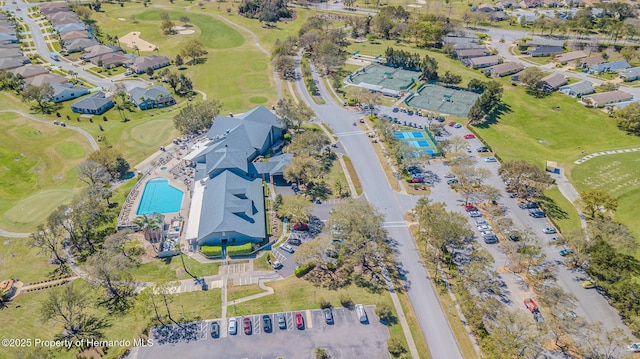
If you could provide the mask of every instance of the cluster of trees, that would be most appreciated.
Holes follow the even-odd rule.
[[[625,131],[631,134],[638,136],[640,135],[640,103],[635,102],[624,108],[618,110],[613,114],[617,121],[617,125],[620,129]]]
[[[518,160],[514,161],[506,161],[501,164],[498,173],[505,182],[510,184],[508,186],[510,190],[517,194],[519,198],[528,199],[535,199],[543,195],[543,191],[549,188],[554,182],[553,178],[545,171],[538,166],[523,160]]]
[[[519,76],[519,80],[527,86],[527,93],[539,98],[545,96],[547,93],[543,88],[541,81],[547,74],[537,67],[527,67]]]
[[[451,85],[456,85],[461,83],[462,81],[462,76],[458,74],[451,72],[447,70],[444,75],[440,75],[439,81],[444,84]]]
[[[194,65],[200,63],[204,61],[204,56],[208,54],[203,44],[199,40],[195,39],[190,41],[180,50],[180,61],[178,61],[178,57],[176,55],[176,60],[175,62],[177,67],[181,67],[183,62],[183,58],[187,58],[192,59],[186,63]]]
[[[380,35],[385,39],[390,39],[401,35],[405,30],[411,14],[402,6],[398,5],[399,6],[388,6],[381,8],[377,14],[371,18],[370,25],[368,23],[362,25],[367,25],[367,30],[372,28],[375,33]],[[367,35],[369,31],[365,31],[364,35]]]
[[[496,81],[490,81],[486,83],[484,92],[470,109],[468,116],[470,125],[478,125],[483,123],[489,119],[490,117],[495,115],[495,113],[500,107],[502,99],[503,89],[501,85]]]
[[[301,101],[295,104],[286,99],[280,99],[276,107],[276,113],[283,125],[287,128],[292,128],[296,130],[299,130],[302,123],[310,120],[314,115],[313,110],[307,105]]]
[[[32,110],[40,112],[44,114],[49,114],[55,111],[61,107],[61,105],[52,102],[54,93],[53,87],[49,84],[44,84],[39,86],[28,85],[21,91],[21,95],[24,101],[33,101],[36,103],[31,108]]]
[[[285,80],[295,80],[295,70],[296,64],[295,59],[295,55],[297,48],[297,38],[293,36],[289,36],[283,41],[277,38],[272,51],[272,61],[276,72]]]
[[[176,94],[182,97],[187,96],[192,94],[193,90],[193,84],[191,79],[182,73],[178,74],[165,68],[159,72],[159,77],[160,75],[162,81],[168,84]],[[153,71],[152,67],[147,69],[147,74],[153,75]]]
[[[180,111],[173,119],[175,127],[184,135],[195,134],[208,130],[221,109],[221,104],[215,100],[210,101],[205,100],[194,104],[190,103],[180,109]]]
[[[382,227],[384,219],[374,206],[364,201],[349,199],[337,206],[330,216],[327,224],[332,230],[333,242],[326,239],[318,239],[302,244],[296,254],[296,261],[301,264],[314,263],[315,267],[304,277],[317,285],[329,288],[338,288],[352,283],[378,291],[382,290],[386,287],[384,283],[387,271],[393,275],[396,265],[395,256],[387,240],[386,230]]]
[[[401,50],[397,50],[389,46],[385,51],[385,57],[386,65],[393,67],[399,67],[404,69],[413,70],[419,70],[422,66],[422,61],[418,53],[410,53],[409,51]]]
[[[299,48],[304,49],[318,69],[327,75],[331,75],[343,65],[348,55],[345,49],[348,44],[345,33],[340,29],[329,29],[330,20],[318,16],[311,17],[304,23],[299,31],[298,43]]]
[[[168,12],[163,12],[159,14],[162,21],[160,27],[163,32],[163,34],[168,35],[177,33],[176,32],[175,27],[175,23],[171,20]]]
[[[286,0],[243,0],[238,9],[239,13],[244,16],[250,18],[257,19],[261,22],[276,22],[281,19],[290,18],[293,16],[293,12],[287,6]]]
[[[0,70],[0,90],[6,90],[13,91],[17,94],[20,94],[24,86],[24,80],[21,75],[16,75],[10,72],[4,70]]]

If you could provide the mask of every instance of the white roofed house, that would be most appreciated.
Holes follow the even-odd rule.
[[[68,83],[64,84],[51,84],[54,90],[54,93],[52,97],[52,102],[57,103],[77,98],[84,95],[89,93],[88,89],[83,86],[74,86]]]
[[[620,71],[618,76],[626,82],[634,81],[638,79],[640,79],[640,67],[632,67],[634,68],[630,68]]]

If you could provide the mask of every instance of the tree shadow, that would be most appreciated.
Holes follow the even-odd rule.
[[[501,117],[512,112],[511,106],[502,102],[488,114],[483,122],[478,124],[475,124],[474,127],[481,128],[485,129],[490,127],[490,126],[498,123]]]
[[[567,212],[565,211],[556,204],[554,200],[548,197],[543,195],[543,196],[539,197],[539,201],[542,205],[544,209],[546,214],[551,218],[556,219],[566,219],[569,217]]]

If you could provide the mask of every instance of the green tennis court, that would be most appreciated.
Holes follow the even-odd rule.
[[[420,72],[407,70],[377,64],[373,64],[365,68],[356,71],[348,76],[347,81],[349,84],[371,89],[375,87],[386,89],[398,92],[409,90],[420,76]]]
[[[434,85],[430,85],[424,84],[418,91],[418,93],[411,96],[405,100],[405,104],[408,106],[455,116],[460,117],[467,117],[469,111],[477,99],[480,95],[469,91],[446,88]]]

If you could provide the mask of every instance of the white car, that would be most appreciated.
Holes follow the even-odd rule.
[[[484,219],[477,219],[475,222],[477,226],[483,225],[487,225],[489,223]]]
[[[635,343],[628,345],[628,350],[632,352],[640,352],[640,342],[636,343]]]
[[[557,233],[556,229],[552,227],[547,227],[542,230],[543,233],[548,234],[553,234]]]
[[[478,224],[477,229],[482,232],[483,231],[490,231],[491,229],[491,227],[490,226],[486,224],[481,224],[483,225],[479,225]]]
[[[482,231],[480,232],[483,237],[486,236],[495,236],[495,233],[491,230],[485,230],[487,231]]]
[[[483,160],[488,163],[497,162],[497,159],[494,157],[487,157]]]
[[[236,335],[237,333],[237,322],[236,318],[232,317],[231,319],[230,317],[228,324],[229,324],[228,329],[230,335]]]
[[[482,213],[478,211],[472,211],[468,212],[468,215],[473,218],[480,217],[482,217]]]
[[[287,244],[282,244],[284,245],[280,246],[281,249],[291,254],[293,254],[295,251],[295,249],[289,245]]]

